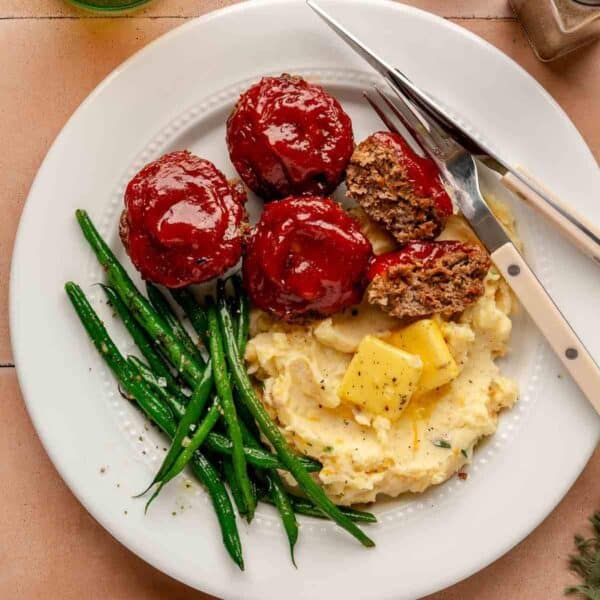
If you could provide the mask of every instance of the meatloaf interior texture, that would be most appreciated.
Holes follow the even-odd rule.
[[[370,218],[382,226],[400,242],[419,239],[424,240],[433,239],[442,231],[447,218],[439,209],[434,199],[417,195],[403,165],[398,160],[396,152],[390,145],[382,143],[372,136],[359,144],[355,149],[347,169],[346,182],[349,196],[360,205]]]
[[[439,313],[449,316],[461,312],[480,297],[484,292],[483,281],[490,267],[489,257],[479,246],[464,244],[434,259],[416,260],[391,266],[385,273],[375,276],[366,292],[369,303],[380,306],[384,311],[397,318],[410,319],[420,318]]]

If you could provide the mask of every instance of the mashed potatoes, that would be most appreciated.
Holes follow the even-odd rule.
[[[339,504],[373,502],[379,493],[395,497],[404,492],[420,492],[447,479],[471,459],[473,449],[479,439],[495,432],[499,411],[515,403],[518,394],[517,383],[502,375],[494,360],[506,353],[511,330],[512,297],[507,286],[492,266],[485,280],[485,294],[455,322],[441,321],[442,334],[460,369],[458,377],[446,386],[410,402],[404,413],[393,423],[386,418],[365,413],[340,401],[337,392],[346,369],[359,343],[365,335],[385,336],[402,326],[401,322],[366,304],[306,326],[292,326],[271,320],[264,312],[254,311],[246,357],[248,369],[262,385],[263,402],[291,444],[300,452],[319,459],[324,465],[318,476],[328,495]],[[441,238],[472,241],[473,235],[461,217],[452,217]],[[493,207],[509,231],[514,234],[512,216],[506,207],[493,202]]]

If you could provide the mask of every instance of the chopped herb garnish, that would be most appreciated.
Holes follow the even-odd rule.
[[[437,440],[432,441],[433,445],[440,448],[451,449],[451,445],[448,441],[441,439]]]
[[[461,449],[461,451],[462,455],[466,458],[468,458],[468,453],[466,449]]]
[[[324,452],[331,452],[333,451],[333,447],[331,446],[325,446],[323,449]]]

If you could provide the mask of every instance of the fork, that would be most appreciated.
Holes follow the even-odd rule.
[[[393,100],[375,85],[374,92],[364,92],[365,97],[371,106],[390,130],[401,135],[396,120],[406,129],[419,148],[435,162],[447,187],[454,192],[453,196],[462,213],[490,254],[491,259],[575,382],[600,415],[600,369],[558,308],[547,291],[519,252],[487,205],[480,190],[476,166],[473,156],[434,121],[428,118],[397,89],[392,87],[395,95]]]
[[[378,55],[318,4],[315,0],[306,0],[307,5],[326,22],[328,26],[374,69],[381,74],[393,89],[400,92],[431,121],[435,122],[441,129],[489,166],[501,174],[501,183],[527,202],[558,228],[562,235],[583,253],[600,265],[600,230],[597,226],[564,203],[531,175],[528,171],[518,165],[512,165],[499,154],[456,115],[452,113],[436,99],[413,83],[401,70],[393,66],[382,57]]]

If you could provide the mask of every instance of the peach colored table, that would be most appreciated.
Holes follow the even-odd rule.
[[[35,598],[85,599],[121,599],[208,598],[154,570],[120,545],[86,513],[60,479],[43,450],[30,423],[21,398],[12,361],[8,330],[7,299],[10,257],[18,221],[29,186],[49,146],[73,110],[106,74],[142,46],[192,17],[233,2],[226,0],[160,0],[129,16],[102,18],[74,10],[60,0],[0,0],[0,139],[2,143],[0,154],[0,210],[0,426],[0,481],[4,482],[0,518],[0,598],[27,600]],[[600,454],[598,450],[577,483],[556,510],[532,535],[496,563],[466,581],[433,596],[429,600],[499,600],[514,599],[545,600],[562,597],[563,586],[573,579],[566,568],[566,557],[572,549],[572,533],[586,529],[585,518],[599,508]],[[600,44],[548,66],[537,62],[504,0],[412,0],[408,3],[444,16],[491,42],[528,70],[564,107],[598,158],[600,154],[600,117],[597,100],[600,96]]]

